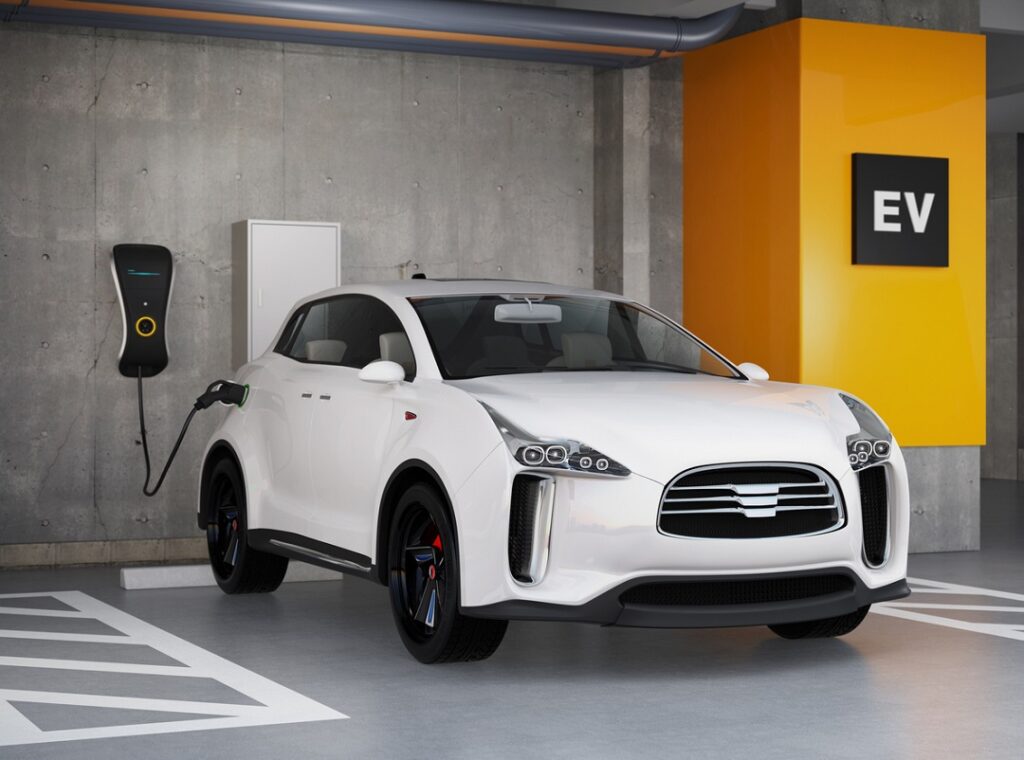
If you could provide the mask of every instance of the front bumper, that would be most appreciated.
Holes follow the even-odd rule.
[[[816,571],[763,575],[744,575],[740,582],[783,581],[800,578],[813,578],[823,575],[840,575],[848,579],[850,587],[843,591],[815,596],[760,603],[716,604],[645,604],[626,600],[627,592],[638,586],[652,584],[686,585],[686,582],[732,584],[738,580],[733,576],[681,580],[678,576],[635,578],[582,605],[564,605],[522,600],[509,600],[481,607],[463,608],[464,614],[483,618],[580,622],[633,627],[666,628],[696,628],[752,626],[819,620],[848,614],[870,604],[904,597],[911,593],[905,579],[879,588],[868,588],[856,574],[845,568],[827,568]]]
[[[745,579],[839,572],[856,578],[852,610],[871,602],[873,593],[899,595],[905,584],[909,520],[909,497],[905,467],[900,449],[895,445],[886,469],[889,492],[889,558],[879,567],[871,567],[864,561],[860,487],[858,477],[843,459],[807,462],[835,474],[848,512],[843,528],[819,535],[755,539],[691,539],[658,532],[658,510],[664,484],[636,475],[620,478],[557,477],[546,574],[531,586],[517,582],[509,572],[508,552],[510,485],[517,470],[510,466],[511,458],[501,446],[494,450],[453,499],[459,531],[461,572],[460,603],[468,615],[486,615],[488,610],[502,610],[501,616],[519,617],[542,613],[545,617],[625,623],[632,618],[644,618],[637,610],[624,615],[618,597],[631,586],[663,580],[704,581],[718,578]],[[682,610],[676,617],[684,621],[706,617],[702,611]],[[671,610],[658,610],[658,618],[673,617]],[[734,609],[725,613],[736,618],[744,611]],[[814,612],[829,617],[828,609]],[[560,607],[577,608],[558,613]]]

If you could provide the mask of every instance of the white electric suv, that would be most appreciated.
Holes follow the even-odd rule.
[[[407,649],[422,662],[482,659],[496,651],[510,619],[555,620],[652,627],[766,626],[787,639],[841,635],[856,628],[872,603],[906,596],[909,495],[904,460],[887,427],[862,401],[833,389],[771,382],[757,365],[734,365],[669,319],[620,295],[530,282],[415,280],[330,289],[297,304],[268,352],[239,370],[236,381],[249,387],[244,403],[231,409],[205,449],[197,514],[219,585],[228,593],[271,591],[280,584],[291,558],[375,580],[388,586],[396,624]]]

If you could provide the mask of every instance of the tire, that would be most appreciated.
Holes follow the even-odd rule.
[[[204,512],[207,516],[207,541],[210,563],[218,586],[227,594],[263,593],[275,591],[283,580],[288,566],[288,559],[252,549],[246,540],[247,522],[245,492],[241,475],[235,463],[229,459],[222,459],[211,472],[207,489],[207,502],[204,506]]]
[[[457,543],[453,524],[444,501],[435,489],[425,484],[415,484],[401,496],[392,520],[388,544],[388,582],[393,616],[404,645],[417,660],[426,664],[446,662],[483,660],[494,653],[504,637],[509,621],[472,618],[459,612],[459,569]]]
[[[770,625],[769,628],[780,637],[788,639],[829,638],[846,635],[856,629],[865,618],[870,608],[869,604],[853,612],[846,615],[818,620],[793,623]]]

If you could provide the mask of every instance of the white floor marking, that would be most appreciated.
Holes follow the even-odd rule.
[[[0,630],[0,637],[95,643],[116,643],[148,646],[181,663],[177,666],[22,657],[0,657],[0,666],[10,666],[213,679],[259,703],[252,705],[153,698],[125,697],[0,688],[0,747],[63,741],[343,719],[347,716],[76,590],[46,593],[0,595],[0,599],[51,597],[73,608],[75,612],[49,616],[94,619],[118,631],[124,635],[93,635],[11,630]],[[122,725],[42,731],[16,709],[11,702],[26,702],[206,715],[211,717]],[[16,608],[15,615],[27,614],[23,608],[0,607],[0,616]]]
[[[88,618],[88,615],[79,611],[65,610],[57,610],[0,606],[0,614],[32,616],[43,617],[78,618]]]
[[[90,643],[144,644],[144,642],[119,635],[66,633],[60,632],[0,629],[0,638],[8,638],[75,642]]]
[[[0,666],[15,666],[35,668],[90,671],[151,675],[165,675],[181,677],[192,677],[203,678],[204,674],[186,666],[152,665],[103,661],[88,661],[64,659],[59,660],[30,657],[0,656]]]
[[[887,616],[1020,641],[1024,641],[1024,606],[961,604],[896,600],[874,605],[871,611]],[[978,596],[1009,601],[1024,602],[1024,594],[998,591],[984,588],[915,578],[908,578],[912,591],[911,599],[920,594]],[[1020,621],[1013,623],[989,623],[968,621],[940,614],[929,614],[923,610],[931,610],[935,612],[991,612],[998,613],[1013,612],[1020,613]]]

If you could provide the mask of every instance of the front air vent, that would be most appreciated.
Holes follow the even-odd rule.
[[[508,541],[508,557],[510,572],[516,581],[523,584],[536,584],[542,579],[547,563],[553,509],[554,481],[549,477],[521,473],[514,479],[511,496]]]
[[[858,475],[861,494],[864,558],[869,566],[878,567],[886,562],[888,550],[889,518],[888,513],[888,488],[885,466],[876,466],[861,470]]]
[[[688,471],[676,477],[664,491],[657,525],[662,533],[684,537],[714,539],[750,539],[815,535],[838,529],[844,524],[845,518],[841,494],[833,479],[822,469],[808,465],[782,464],[752,464],[706,467]]]
[[[624,604],[666,606],[713,606],[767,604],[799,600],[852,591],[854,583],[848,576],[837,574],[827,574],[795,577],[702,581],[678,581],[651,583],[636,586],[621,594],[620,601]]]

